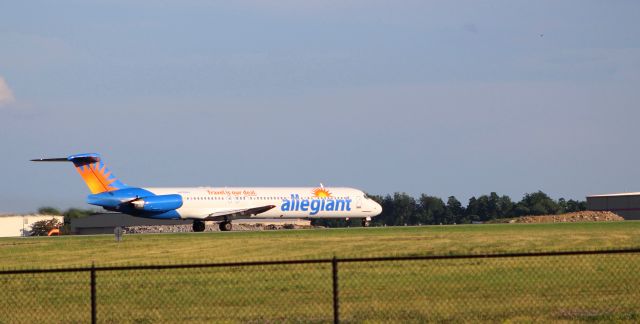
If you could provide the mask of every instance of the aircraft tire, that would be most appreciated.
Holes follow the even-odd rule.
[[[195,220],[193,223],[193,231],[196,232],[204,232],[205,228],[205,224],[203,221]]]
[[[369,227],[370,225],[370,221],[369,221],[365,218],[363,218],[362,221],[362,227]]]
[[[232,223],[227,221],[219,223],[219,227],[220,231],[231,231],[232,229]]]

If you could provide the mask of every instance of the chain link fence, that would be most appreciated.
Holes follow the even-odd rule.
[[[640,250],[616,251],[486,255],[367,258],[212,264],[163,265],[0,271],[0,323],[64,322],[69,323],[149,323],[172,322],[200,323],[205,322],[399,322],[530,322],[599,321],[640,322]]]

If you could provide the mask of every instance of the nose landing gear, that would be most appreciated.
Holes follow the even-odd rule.
[[[367,217],[368,218],[363,218],[361,221],[362,228],[363,227],[369,227],[370,225],[370,223],[371,219]]]

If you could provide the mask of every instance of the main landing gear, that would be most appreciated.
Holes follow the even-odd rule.
[[[219,227],[220,231],[231,231],[232,229],[232,225],[230,221],[224,221],[219,223]]]
[[[205,230],[205,222],[200,220],[194,220],[193,225],[193,231],[196,232],[204,232]],[[230,221],[224,221],[219,223],[219,227],[220,231],[231,231],[232,229],[232,225]]]
[[[198,220],[194,220],[193,225],[193,231],[196,232],[203,232],[205,229],[205,222],[203,221]]]

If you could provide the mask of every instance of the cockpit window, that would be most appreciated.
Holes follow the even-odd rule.
[[[370,199],[370,197],[365,193],[363,193],[364,198],[366,199]]]

